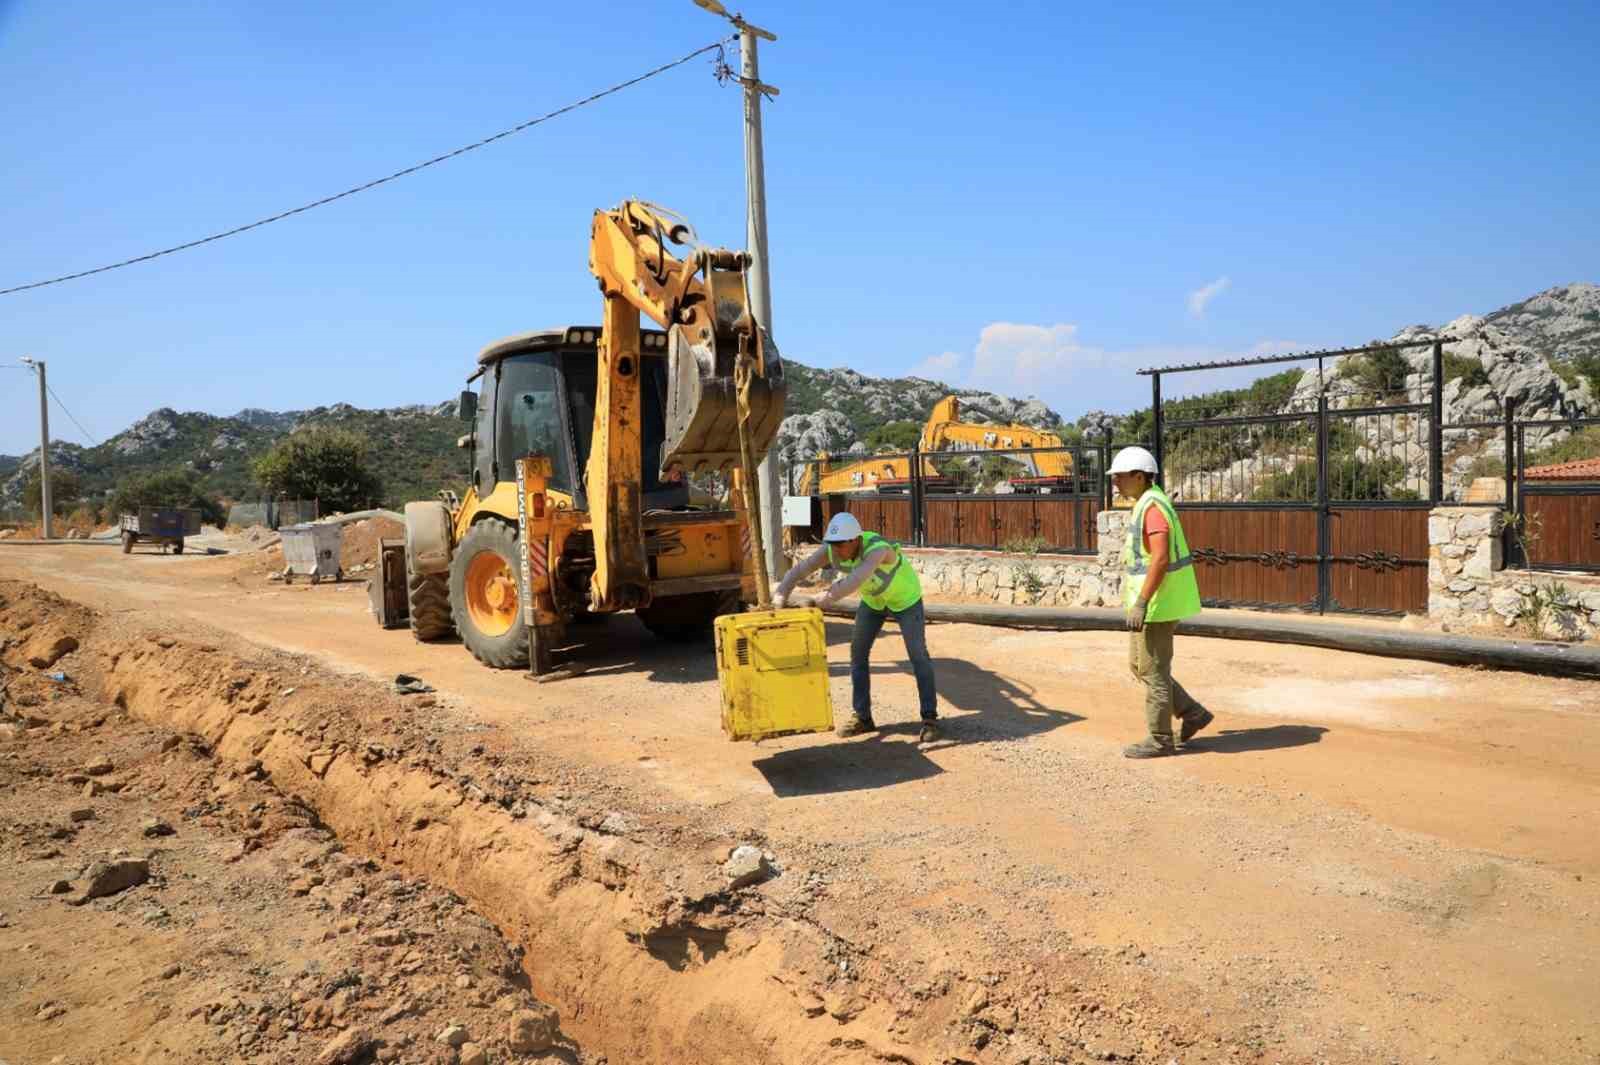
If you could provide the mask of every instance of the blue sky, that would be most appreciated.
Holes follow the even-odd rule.
[[[1150,362],[1362,341],[1408,324],[1488,311],[1554,284],[1600,279],[1600,172],[1593,4],[1306,5],[800,4],[769,1],[745,10],[781,38],[763,49],[763,76],[783,93],[766,111],[775,336],[788,357],[880,375],[914,371],[1045,399],[1066,415],[1147,402],[1147,384],[1131,371]],[[141,5],[0,0],[0,288],[135,255],[296,205],[519,122],[715,39],[723,24],[683,0],[584,4],[200,2]],[[159,406],[210,411],[435,402],[456,392],[480,345],[511,332],[600,316],[585,257],[590,211],[636,195],[681,210],[711,243],[744,241],[739,100],[702,61],[505,142],[348,201],[225,242],[98,277],[0,299],[0,365],[25,354],[48,360],[53,388],[99,438]],[[0,452],[20,453],[37,443],[32,379],[0,369]],[[57,411],[54,436],[79,438]]]

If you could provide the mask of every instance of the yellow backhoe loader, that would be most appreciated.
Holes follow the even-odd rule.
[[[602,323],[518,334],[484,347],[460,401],[461,416],[474,426],[459,442],[470,451],[470,485],[464,497],[409,503],[405,509],[404,577],[410,628],[420,641],[456,634],[487,666],[550,671],[550,654],[571,622],[594,615],[633,610],[656,635],[677,641],[708,635],[715,617],[745,602],[767,603],[766,574],[759,565],[759,513],[742,514],[750,461],[769,447],[783,417],[785,374],[777,348],[752,317],[746,279],[750,258],[742,252],[700,247],[689,224],[663,209],[635,200],[593,217],[588,263],[605,299]],[[731,510],[691,506],[688,476],[707,470],[732,470]],[[641,312],[665,331],[641,329]]]

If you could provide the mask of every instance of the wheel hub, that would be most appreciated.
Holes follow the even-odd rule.
[[[510,565],[495,552],[486,551],[471,559],[466,574],[466,597],[468,612],[475,627],[485,635],[498,636],[510,630],[517,620],[519,605],[518,589]]]

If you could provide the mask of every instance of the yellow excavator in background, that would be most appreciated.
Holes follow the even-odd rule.
[[[952,482],[937,470],[927,455],[943,452],[1059,448],[1064,445],[1057,434],[1023,425],[982,425],[960,421],[960,398],[951,394],[935,404],[919,439],[923,482],[936,491]],[[906,455],[887,455],[835,464],[825,453],[803,470],[797,485],[798,495],[877,492],[901,492],[909,490],[910,460]],[[1028,468],[1030,474],[1009,479],[1015,492],[1046,492],[1069,489],[1072,484],[1073,462],[1069,451],[1049,451],[1006,457]],[[819,486],[815,472],[821,470]]]
[[[572,622],[594,615],[633,610],[653,633],[675,641],[708,635],[716,615],[738,609],[739,601],[767,603],[766,572],[759,564],[759,513],[743,513],[752,456],[766,453],[781,424],[786,390],[783,364],[773,341],[753,319],[747,285],[748,253],[701,247],[687,222],[656,206],[632,200],[593,216],[588,262],[604,297],[603,323],[517,334],[484,347],[460,401],[460,416],[474,427],[459,443],[470,450],[470,486],[460,500],[451,493],[405,506],[405,604],[414,636],[429,641],[458,633],[472,654],[489,666],[549,672],[551,652]],[[732,468],[731,510],[691,506],[689,475]],[[665,330],[641,329],[641,312]]]

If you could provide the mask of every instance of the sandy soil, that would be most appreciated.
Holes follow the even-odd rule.
[[[75,652],[94,624],[86,611],[13,586],[0,588],[0,620],[8,640],[0,651],[0,958],[0,1059],[16,1062],[321,1062],[365,1060],[454,1063],[460,1054],[438,1036],[454,1025],[487,1054],[507,1051],[515,1015],[553,1039],[541,1056],[552,1061],[580,1061],[581,1051],[559,1034],[559,1020],[532,997],[515,947],[458,896],[348,851],[312,808],[277,789],[260,762],[227,765],[203,737],[153,726],[94,696],[104,681],[98,659]],[[172,648],[170,637],[147,637],[152,653]],[[111,870],[132,870],[123,882]]]
[[[583,630],[586,676],[547,686],[481,668],[457,644],[423,645],[372,624],[362,586],[270,585],[245,557],[130,556],[68,547],[0,547],[0,577],[28,580],[97,608],[107,625],[144,625],[196,639],[236,638],[291,655],[351,687],[343,712],[359,725],[368,711],[354,692],[405,671],[439,688],[439,708],[419,716],[450,759],[484,742],[568,797],[616,814],[657,878],[712,876],[729,845],[750,840],[771,851],[783,874],[750,890],[767,908],[762,926],[743,908],[730,927],[786,944],[768,979],[792,988],[801,1009],[754,1060],[809,1060],[779,1051],[816,1045],[812,1025],[832,1026],[868,1047],[915,1061],[1587,1062],[1600,1060],[1600,1028],[1592,1009],[1600,936],[1593,925],[1600,860],[1600,689],[1588,683],[1195,638],[1179,643],[1179,677],[1218,714],[1217,725],[1183,757],[1143,764],[1119,758],[1139,721],[1122,638],[1114,634],[1055,635],[939,625],[930,630],[950,739],[927,749],[914,744],[914,691],[892,628],[874,656],[881,734],[850,742],[822,736],[733,746],[718,733],[716,682],[709,652],[657,645],[628,617]],[[540,991],[585,1046],[608,1052],[622,1038],[596,1017],[608,974],[601,967]],[[691,968],[699,993],[741,1001],[761,954],[701,947]],[[846,626],[829,625],[836,711],[848,707]],[[822,929],[845,970],[798,963]],[[483,910],[505,928],[515,924],[487,897]],[[634,986],[669,996],[671,981]]]

